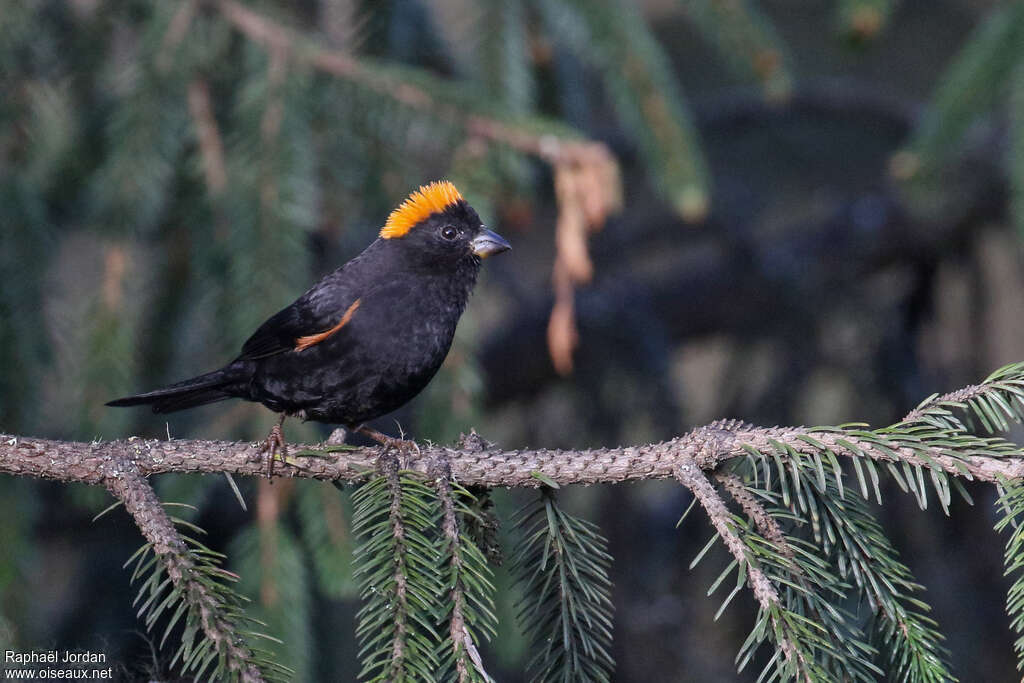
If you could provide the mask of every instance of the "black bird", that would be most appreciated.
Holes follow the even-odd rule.
[[[365,422],[392,411],[415,397],[432,379],[448,353],[459,320],[478,275],[482,259],[511,248],[506,240],[483,226],[480,219],[451,182],[438,181],[419,188],[391,213],[376,240],[357,256],[322,279],[297,300],[265,321],[243,346],[240,356],[222,368],[160,389],[111,401],[110,406],[150,405],[155,413],[171,412],[232,398],[259,402],[282,415],[266,442],[272,468],[274,450],[286,450],[281,427],[287,415],[359,429]],[[363,430],[380,441],[394,441],[373,431]]]

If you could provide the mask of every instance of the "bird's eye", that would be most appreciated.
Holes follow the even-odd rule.
[[[458,230],[452,226],[446,226],[441,229],[441,235],[444,239],[449,240],[455,239],[458,235]]]

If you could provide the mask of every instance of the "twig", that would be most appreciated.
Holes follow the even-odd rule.
[[[765,613],[782,608],[780,597],[773,583],[754,560],[748,557],[745,544],[735,531],[728,508],[694,458],[688,457],[683,459],[675,469],[675,478],[691,491],[706,513],[712,525],[738,563],[746,566],[747,580],[755,596]],[[787,639],[780,639],[779,645],[788,661],[801,656],[791,641]]]
[[[919,421],[923,418],[928,408],[944,403],[953,402],[964,402],[983,394],[990,390],[993,387],[979,384],[967,386],[951,392],[932,398],[908,413],[900,422],[902,424]]]
[[[449,627],[459,683],[470,680],[467,659],[466,642],[471,644],[465,624],[465,587],[462,580],[463,567],[460,552],[459,524],[450,480],[451,478],[450,467],[445,459],[432,462],[432,477],[442,509],[442,526],[446,541],[451,570],[455,580],[449,589],[452,606]]]
[[[107,462],[101,482],[117,498],[121,501],[160,560],[174,586],[180,590],[191,609],[197,613],[204,633],[225,659],[229,671],[234,671],[244,683],[256,683],[264,680],[260,670],[252,664],[252,654],[244,643],[236,638],[234,626],[226,621],[221,613],[219,601],[202,582],[195,580],[196,567],[188,548],[164,509],[149,483],[130,459],[123,458]]]
[[[747,456],[744,445],[769,453],[774,447],[772,441],[790,446],[799,453],[812,454],[819,450],[799,438],[809,436],[838,455],[856,457],[866,456],[881,462],[907,461],[911,464],[929,466],[909,448],[884,450],[843,432],[818,432],[806,428],[757,427],[738,421],[719,421],[667,441],[643,445],[581,450],[557,450],[539,449],[507,450],[492,447],[482,450],[453,449],[434,445],[421,445],[421,457],[408,462],[408,468],[427,473],[428,462],[439,456],[448,457],[453,477],[463,484],[499,487],[539,487],[549,480],[561,485],[606,483],[675,477],[678,466],[691,459],[703,470],[712,470],[730,458]],[[123,460],[131,461],[142,476],[171,472],[188,473],[220,473],[256,476],[265,474],[258,443],[196,440],[163,440],[132,437],[126,440],[85,443],[0,435],[0,473],[102,485],[109,469]],[[323,444],[295,445],[291,459],[302,467],[283,467],[282,476],[353,482],[364,481],[375,468],[381,450],[375,447],[347,450],[333,458],[300,455],[304,449],[324,448]],[[1008,479],[1024,479],[1024,455],[1018,453],[1004,457],[973,455],[961,460],[933,450],[928,456],[947,473],[992,482]],[[860,453],[851,451],[839,440],[859,449]]]
[[[785,536],[779,524],[764,508],[760,503],[745,487],[741,478],[734,474],[728,474],[721,472],[716,472],[714,477],[754,523],[760,534],[775,545],[781,555],[790,560],[794,559],[795,553],[786,540]],[[793,568],[795,572],[799,572],[799,568],[794,564]]]
[[[390,674],[389,679],[396,680],[400,678],[403,671],[405,656],[405,645],[408,614],[407,583],[405,560],[405,531],[402,519],[402,494],[398,460],[391,451],[385,451],[380,458],[380,467],[388,481],[391,501],[389,519],[395,543],[394,561],[395,603],[393,610],[395,622],[395,632],[392,648]]]
[[[741,478],[737,475],[718,471],[714,475],[715,480],[719,482],[732,499],[740,506],[746,516],[753,521],[760,535],[772,543],[781,556],[786,559],[794,578],[809,596],[814,590],[807,578],[806,574],[797,562],[795,551],[786,539],[784,532],[778,522],[764,507],[761,503],[745,486]],[[834,631],[829,630],[825,635],[832,643],[836,650],[842,649],[837,635]],[[811,605],[810,609],[818,623],[824,623],[823,615],[816,606]]]

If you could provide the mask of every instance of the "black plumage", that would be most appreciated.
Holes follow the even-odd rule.
[[[110,401],[111,406],[151,405],[155,413],[171,412],[230,398],[254,400],[281,414],[353,427],[396,409],[417,395],[435,374],[448,353],[457,324],[476,281],[483,257],[510,248],[505,240],[482,226],[479,217],[450,183],[442,182],[424,186],[391,214],[381,236],[356,257],[318,282],[297,300],[268,319],[245,343],[239,356],[221,369],[158,390]]]

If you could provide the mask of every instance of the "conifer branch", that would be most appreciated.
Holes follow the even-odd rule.
[[[527,666],[531,681],[570,681],[583,680],[608,683],[615,663],[611,656],[612,618],[611,584],[608,569],[612,559],[607,550],[607,541],[594,524],[564,512],[558,505],[552,488],[544,488],[536,499],[517,512],[515,525],[521,536],[511,570],[522,597],[517,605],[519,622],[532,644],[532,655]]]
[[[406,650],[405,644],[409,609],[406,578],[408,569],[406,565],[405,526],[402,517],[402,492],[399,478],[397,458],[382,457],[382,463],[390,494],[391,502],[389,514],[389,522],[395,546],[393,576],[395,605],[392,611],[395,623],[394,634],[391,645],[390,672],[387,680],[397,680],[403,673]]]
[[[156,61],[157,66],[160,70],[165,72],[170,69],[172,62],[172,54],[185,37],[200,7],[200,0],[182,0],[172,18],[163,37]]]
[[[753,521],[759,533],[776,547],[780,554],[788,559],[794,559],[794,552],[788,543],[780,525],[745,486],[741,478],[734,474],[715,472],[715,478],[729,494],[732,499],[738,504],[750,520]]]
[[[360,614],[365,672],[436,671],[444,657],[437,643],[457,644],[435,632],[435,626],[447,610],[422,597],[446,594],[446,569],[465,569],[465,558],[446,560],[435,533],[439,527],[451,542],[453,502],[441,505],[422,475],[437,476],[437,462],[445,462],[443,480],[483,486],[549,486],[674,477],[693,492],[736,561],[738,585],[749,584],[762,608],[755,628],[740,654],[744,663],[767,636],[780,647],[774,674],[812,680],[846,670],[856,680],[870,680],[877,667],[869,660],[877,653],[848,614],[828,601],[848,594],[850,574],[874,607],[880,653],[916,681],[949,679],[934,623],[925,616],[928,607],[911,595],[919,588],[851,492],[844,501],[841,456],[853,462],[863,499],[868,497],[867,469],[877,497],[879,464],[925,505],[925,475],[930,476],[944,508],[949,502],[950,479],[973,478],[1006,485],[1024,479],[1024,452],[1003,438],[973,434],[974,422],[989,432],[1004,430],[1024,415],[1024,363],[999,369],[982,383],[926,400],[900,423],[872,431],[861,425],[808,428],[757,427],[738,421],[719,421],[660,444],[583,451],[501,450],[481,440],[464,439],[453,449],[425,443],[416,454],[404,454],[400,472],[394,454],[375,448],[319,445],[316,451],[294,446],[279,475],[341,481],[370,481],[358,491],[356,530],[367,539],[355,556],[367,559],[361,582],[367,605]],[[107,486],[127,504],[173,581],[196,566],[143,478],[162,472],[223,472],[258,475],[266,468],[257,444],[129,439],[124,441],[81,443],[1,436],[0,472]],[[202,617],[199,627],[219,651],[201,650],[197,666],[220,653],[243,677],[245,663],[257,667],[237,639],[225,640],[231,620],[217,614],[240,614],[203,584],[184,584],[185,599]],[[597,533],[547,502],[554,545],[574,543],[574,533]],[[463,588],[461,606],[447,625],[461,631],[474,671],[462,660],[465,673],[483,673],[468,647],[470,600]],[[785,533],[779,519],[811,520],[816,540],[829,559],[818,558],[815,547]],[[706,473],[713,473],[753,523],[731,514]],[[742,482],[716,470],[728,461],[737,468],[749,466]],[[149,581],[150,603],[166,604],[157,585]],[[781,493],[782,509],[767,509],[754,496],[773,502]],[[581,632],[585,646],[602,653],[607,649]],[[600,556],[587,563],[605,581]],[[547,663],[559,667],[559,653],[547,652]],[[598,597],[593,618],[606,619]],[[830,574],[831,562],[839,562],[840,577]],[[416,572],[403,565],[416,562]]]
[[[482,553],[462,531],[457,495],[468,494],[460,488],[458,493],[453,489],[448,461],[435,461],[433,480],[440,504],[442,516],[442,557],[447,560],[449,572],[449,598],[443,618],[448,620],[448,640],[441,646],[450,649],[446,656],[454,661],[457,680],[461,683],[492,680],[485,671],[470,627],[474,625],[489,639],[495,631],[495,618],[490,596],[494,587],[490,580],[490,571]],[[475,605],[470,604],[470,593],[475,589],[484,594],[475,596]]]
[[[362,541],[354,555],[363,606],[357,615],[358,624],[356,634],[361,646],[359,655],[364,664],[359,677],[371,680],[430,680],[441,665],[436,650],[441,638],[435,629],[440,597],[444,592],[440,556],[433,535],[439,523],[439,509],[433,492],[425,483],[421,474],[402,469],[394,452],[386,450],[379,459],[379,474],[357,490],[353,497],[355,512],[353,528]]]
[[[1009,531],[1010,536],[1007,541],[1004,554],[1005,576],[1013,578],[1013,582],[1008,591],[1007,602],[1007,612],[1011,622],[1011,627],[1018,636],[1013,645],[1017,655],[1017,670],[1024,670],[1024,576],[1020,573],[1024,566],[1024,491],[1024,487],[1018,483],[1010,484],[1003,484],[1003,492],[997,504],[1003,514],[995,527],[997,531]]]
[[[676,479],[692,493],[706,513],[712,525],[723,540],[729,551],[740,564],[747,563],[745,546],[737,533],[735,533],[730,513],[725,503],[696,462],[692,458],[681,463],[677,470]],[[758,567],[749,567],[747,571],[751,587],[758,602],[766,610],[780,603],[779,596],[772,583]],[[789,657],[789,648],[784,645]]]
[[[443,474],[435,480],[443,515],[443,531],[452,574],[457,580],[452,583],[450,591],[451,611],[449,618],[449,636],[456,664],[456,671],[459,683],[464,683],[470,680],[470,666],[465,645],[468,638],[464,613],[465,609],[465,597],[464,586],[460,576],[462,571],[461,558],[458,548],[459,542],[459,531],[449,478]]]
[[[690,458],[683,461],[676,470],[676,478],[684,486],[689,489],[706,513],[710,522],[740,567],[745,567],[747,580],[763,614],[775,614],[781,609],[782,601],[773,583],[753,558],[749,557],[747,547],[736,530],[734,521],[725,503],[694,459]],[[789,635],[785,634],[778,638],[778,645],[786,658],[803,672],[800,679],[811,680],[806,671],[808,663]]]
[[[767,488],[749,487],[737,474],[718,472],[715,477],[737,502],[777,553],[796,569],[800,569],[798,552],[783,530],[783,524],[811,529],[817,553],[836,571],[839,580],[853,582],[864,597],[872,615],[870,646],[877,650],[876,662],[900,680],[916,683],[956,680],[943,661],[942,637],[935,622],[926,615],[930,608],[917,595],[924,589],[913,580],[911,572],[899,559],[898,554],[868,509],[865,497],[855,488],[842,490],[833,478],[819,479],[813,466],[807,466],[799,476],[805,477],[803,505],[792,499],[789,509],[774,507],[779,495],[772,490],[768,481],[762,483]],[[792,574],[807,596],[815,589],[802,570]],[[830,616],[814,608],[814,620],[821,624]],[[849,633],[844,637],[851,642],[858,633]],[[768,510],[760,501],[767,501],[772,507]]]
[[[812,455],[828,450],[845,457],[936,468],[951,475],[989,482],[1024,478],[1024,454],[1006,442],[990,442],[991,448],[979,451],[979,441],[972,441],[959,458],[955,447],[888,439],[859,428],[846,429],[759,427],[731,420],[714,422],[667,441],[633,446],[576,450],[529,449],[507,450],[492,447],[485,450],[466,450],[429,444],[421,446],[421,457],[408,463],[409,469],[426,474],[431,458],[448,457],[454,477],[465,485],[496,487],[539,487],[550,481],[560,485],[609,483],[674,477],[677,466],[691,459],[703,470],[713,470],[725,461],[749,455],[749,449],[771,451],[775,442],[799,454]],[[125,457],[145,476],[164,473],[222,473],[253,476],[265,475],[265,463],[260,457],[260,443],[177,439],[169,440],[133,438],[111,441],[73,442],[0,434],[0,473],[101,485],[106,469]],[[343,452],[325,443],[293,445],[287,465],[274,472],[280,476],[310,478],[327,481],[362,482],[374,468],[381,451],[378,447],[345,448]]]
[[[436,88],[427,88],[387,73],[369,61],[344,52],[323,47],[235,0],[221,0],[214,4],[222,16],[233,26],[250,39],[265,46],[272,51],[282,51],[320,71],[355,83],[412,108],[432,113],[444,119],[462,123],[470,137],[501,144],[528,155],[538,157],[551,164],[574,163],[594,145],[607,152],[603,144],[580,142],[578,134],[552,122],[551,129],[564,129],[564,134],[554,135],[549,132],[538,132],[530,126],[519,125],[442,102],[432,92],[447,90],[442,81],[437,79]]]
[[[948,414],[947,406],[962,406],[964,402],[974,399],[979,396],[984,395],[989,388],[983,385],[976,384],[966,386],[954,391],[930,397],[908,413],[899,423],[904,424],[924,421],[930,418],[934,419],[938,415],[944,415]],[[961,426],[957,424],[949,426]],[[947,426],[948,422],[942,426]]]
[[[179,651],[182,667],[199,676],[215,660],[219,660],[216,670],[220,677],[250,683],[263,682],[266,678],[256,655],[242,639],[238,629],[240,616],[235,605],[228,604],[234,596],[231,591],[214,582],[231,576],[207,562],[202,566],[164,509],[152,488],[131,462],[121,461],[108,468],[103,483],[132,516],[148,543],[137,557],[135,579],[150,565],[142,563],[148,552],[152,552],[159,565],[155,574],[144,584],[140,597],[150,595],[139,610],[150,627],[166,608],[178,606],[164,636],[181,617],[183,609],[188,612],[182,646]],[[201,629],[206,639],[195,649],[196,625]],[[170,583],[169,591],[159,579],[165,573]],[[209,648],[208,654],[199,648]]]

